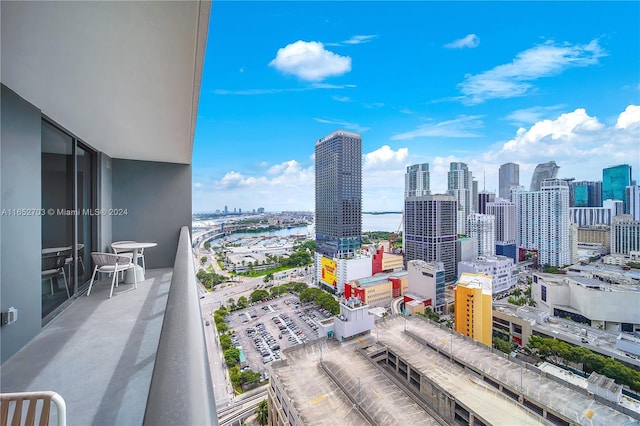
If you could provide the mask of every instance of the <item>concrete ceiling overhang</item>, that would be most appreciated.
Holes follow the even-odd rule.
[[[42,113],[94,148],[114,158],[180,163],[189,164],[191,160],[199,95],[211,4],[207,1],[1,1],[1,82],[40,109]]]

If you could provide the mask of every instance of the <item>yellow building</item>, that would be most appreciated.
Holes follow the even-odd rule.
[[[467,336],[487,346],[492,347],[492,279],[491,275],[468,273],[464,272],[460,277],[455,288],[455,328],[456,332]]]

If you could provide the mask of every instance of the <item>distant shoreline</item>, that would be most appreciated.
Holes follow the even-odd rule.
[[[402,214],[402,211],[386,211],[384,212],[362,212],[362,214],[376,215],[393,214]]]

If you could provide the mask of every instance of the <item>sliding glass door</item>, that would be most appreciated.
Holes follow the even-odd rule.
[[[90,279],[91,269],[90,253],[93,246],[95,231],[96,186],[95,179],[96,154],[70,135],[47,121],[42,120],[42,152],[41,164],[42,192],[42,315],[44,319],[53,313],[66,301],[72,298],[83,284]]]

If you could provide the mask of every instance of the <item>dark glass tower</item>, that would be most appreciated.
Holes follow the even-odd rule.
[[[353,257],[355,253],[361,246],[362,224],[362,145],[361,134],[338,130],[318,140],[315,146],[315,212],[316,246],[317,252],[328,257],[347,258]]]
[[[602,192],[602,199],[605,200],[611,199],[625,201],[625,193],[626,187],[631,185],[632,167],[626,163],[621,165],[614,166],[603,169]]]

